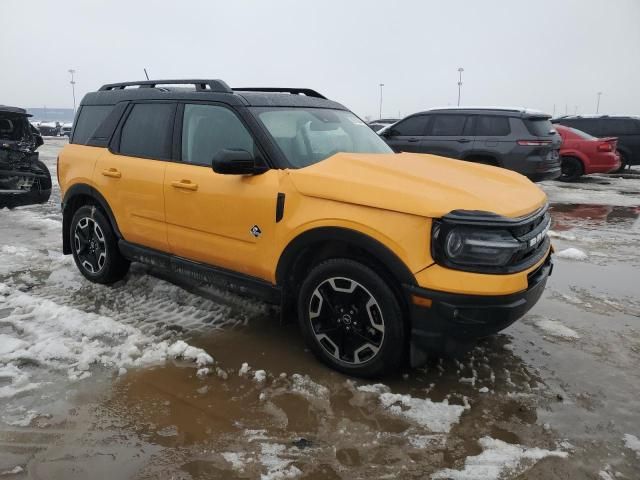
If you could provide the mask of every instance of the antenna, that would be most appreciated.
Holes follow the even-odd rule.
[[[147,80],[149,80],[149,76],[146,69],[147,68],[143,68],[145,75]]]

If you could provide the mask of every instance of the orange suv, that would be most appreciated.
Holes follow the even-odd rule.
[[[59,156],[58,176],[63,196],[63,250],[73,255],[80,272],[93,282],[110,283],[123,279],[131,261],[144,262],[164,270],[280,304],[284,316],[296,316],[309,347],[322,361],[347,374],[374,377],[397,368],[405,361],[417,366],[425,361],[427,352],[442,348],[449,339],[466,340],[501,331],[527,312],[539,299],[551,270],[551,246],[546,234],[550,222],[545,194],[525,177],[503,169],[420,154],[395,154],[366,124],[346,108],[309,89],[263,88],[230,88],[221,80],[166,80],[110,84],[84,96],[70,140]]]

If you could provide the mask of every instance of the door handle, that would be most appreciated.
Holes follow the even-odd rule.
[[[421,139],[417,138],[410,138],[409,137],[408,142],[417,142]]]
[[[175,188],[193,191],[197,191],[198,187],[198,184],[194,183],[193,184],[190,180],[186,180],[184,179],[180,181],[173,181],[171,182],[171,186]]]
[[[461,143],[468,143],[472,140],[464,138],[463,139],[459,139],[458,142]]]
[[[115,178],[121,178],[121,172],[115,168],[109,168],[102,171],[102,175],[105,176]]]

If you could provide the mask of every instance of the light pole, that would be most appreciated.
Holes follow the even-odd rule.
[[[460,68],[458,68],[459,75],[458,88],[458,98],[457,105],[460,106],[461,93],[462,81],[462,72],[464,72],[464,70],[461,66]]]
[[[75,119],[76,102],[75,95],[75,86],[74,75],[76,71],[73,69],[69,69],[68,72],[70,73],[71,77],[70,83],[72,87],[73,103],[73,115]]]
[[[596,113],[599,113],[600,98],[603,92],[597,92],[597,102]]]
[[[379,84],[380,89],[380,93],[379,112],[379,119],[383,118],[382,117],[382,113],[383,95],[383,90],[384,84],[382,83]]]

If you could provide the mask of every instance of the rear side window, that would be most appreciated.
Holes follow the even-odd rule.
[[[476,116],[476,126],[475,131],[477,136],[506,136],[510,134],[510,126],[508,117],[492,116]]]
[[[255,154],[253,138],[242,123],[232,111],[223,107],[211,105],[187,104],[184,109],[182,137],[182,161],[194,164],[211,166],[213,157],[220,149],[245,150]]]
[[[435,115],[432,122],[429,135],[432,136],[458,136],[462,135],[463,130],[467,116],[461,115]]]
[[[522,119],[531,135],[540,137],[547,136],[551,136],[555,134],[555,130],[552,124],[548,118],[531,118],[527,119]]]
[[[418,115],[406,119],[402,121],[393,127],[392,130],[395,135],[402,136],[421,136],[425,134],[426,127],[428,119],[428,116],[422,115]]]
[[[640,134],[640,122],[632,119],[615,119],[602,120],[602,135],[610,136],[629,135]]]
[[[71,143],[75,144],[86,145],[96,130],[103,122],[107,117],[113,108],[113,105],[86,105],[82,107],[75,125]]]
[[[171,144],[173,120],[173,116],[175,109],[175,104],[166,104],[150,103],[148,104],[135,104],[125,122],[121,133],[119,153],[123,155],[155,159],[171,159]]]

